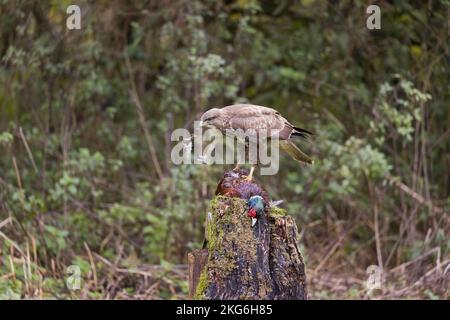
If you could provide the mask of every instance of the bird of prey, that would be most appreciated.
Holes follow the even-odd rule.
[[[264,132],[270,134],[276,132],[278,135],[280,148],[298,162],[304,164],[313,164],[313,160],[299,149],[292,141],[293,137],[307,138],[313,134],[309,131],[293,125],[277,111],[271,108],[257,105],[247,104],[236,104],[220,108],[213,108],[205,112],[201,117],[201,126],[213,127],[225,134],[227,130],[236,130],[240,129],[245,132],[251,130],[257,134]],[[252,180],[254,167],[252,166],[247,180]]]

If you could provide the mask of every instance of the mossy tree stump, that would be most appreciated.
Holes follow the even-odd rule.
[[[295,222],[291,217],[286,215],[283,209],[275,208],[266,208],[265,214],[259,217],[255,226],[251,227],[251,220],[247,215],[248,208],[246,200],[237,197],[217,196],[211,202],[211,209],[207,219],[206,230],[208,242],[206,248],[189,253],[189,275],[190,297],[196,299],[307,299],[305,269],[303,259],[297,245],[297,228]]]

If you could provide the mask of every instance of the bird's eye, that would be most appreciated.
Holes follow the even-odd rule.
[[[210,121],[216,118],[218,116],[212,116],[207,118],[203,121]]]

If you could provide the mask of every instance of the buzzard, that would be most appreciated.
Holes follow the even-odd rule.
[[[296,137],[307,138],[312,134],[310,131],[294,126],[276,110],[263,106],[248,104],[236,104],[220,108],[213,108],[205,112],[201,117],[201,126],[212,127],[226,134],[228,130],[236,130],[240,129],[246,132],[251,131],[257,134],[263,132],[270,135],[278,133],[280,148],[298,162],[304,164],[313,164],[313,160],[309,156],[304,153],[292,142],[291,138]],[[254,168],[252,165],[248,180],[252,180]]]

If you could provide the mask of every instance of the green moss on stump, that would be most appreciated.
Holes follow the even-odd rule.
[[[208,277],[207,267],[206,265],[200,276],[198,285],[197,286],[196,291],[193,298],[197,300],[200,300],[204,298],[204,293],[207,288],[209,284]]]
[[[277,207],[270,208],[263,217],[259,219],[255,227],[251,227],[251,220],[246,213],[248,209],[245,199],[217,196],[210,202],[210,210],[212,214],[206,226],[206,232],[208,240],[208,257],[206,265],[200,276],[198,284],[193,299],[306,299],[306,286],[303,260],[297,246],[297,229],[292,218],[287,215],[285,210]]]
[[[282,208],[276,207],[271,207],[269,211],[269,215],[273,217],[277,217],[286,216],[286,210]]]

